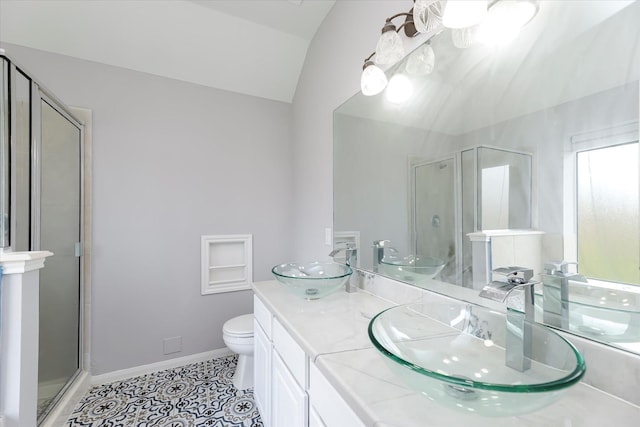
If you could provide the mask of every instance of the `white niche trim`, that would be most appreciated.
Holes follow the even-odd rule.
[[[250,289],[252,280],[252,235],[217,235],[201,236],[201,295],[244,290]]]

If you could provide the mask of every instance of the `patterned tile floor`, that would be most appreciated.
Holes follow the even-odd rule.
[[[250,389],[244,391],[236,389],[231,382],[237,359],[234,355],[157,372],[121,381],[93,387],[78,404],[67,422],[66,427],[95,427],[99,426],[112,427],[195,427],[199,426],[214,427],[263,427],[262,423]]]

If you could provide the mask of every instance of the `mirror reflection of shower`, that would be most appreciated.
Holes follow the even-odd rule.
[[[452,157],[412,164],[411,181],[412,194],[410,210],[413,214],[411,231],[412,235],[412,247],[416,257],[421,259],[434,258],[446,263],[438,275],[441,280],[449,282],[456,282],[457,272],[457,248],[456,235],[458,231],[456,209],[456,158]]]
[[[412,255],[418,258],[435,258],[446,262],[437,278],[445,282],[472,287],[472,261],[470,240],[466,237],[468,233],[485,230],[526,229],[531,228],[532,166],[532,155],[515,151],[479,146],[457,152],[446,157],[432,160],[412,160],[410,178],[410,226]]]

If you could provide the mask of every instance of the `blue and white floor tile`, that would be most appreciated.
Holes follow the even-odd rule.
[[[252,390],[237,390],[231,382],[238,357],[230,356],[157,372],[151,374],[93,387],[78,404],[68,421],[66,427],[129,427],[259,427],[263,426],[254,400]]]

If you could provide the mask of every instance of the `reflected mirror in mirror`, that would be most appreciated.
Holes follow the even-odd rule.
[[[540,1],[538,14],[507,44],[492,47],[468,37],[460,49],[459,34],[444,28],[429,40],[435,56],[434,70],[426,76],[410,75],[408,66],[412,53],[386,71],[388,79],[401,73],[410,79],[414,91],[404,103],[390,103],[383,92],[373,96],[355,95],[334,112],[334,244],[358,241],[358,267],[429,289],[459,296],[462,289],[475,296],[493,278],[492,269],[510,266],[533,268],[536,287],[537,320],[629,350],[640,352],[640,260],[638,144],[640,53],[640,1]],[[425,275],[416,267],[427,262],[433,268]]]

